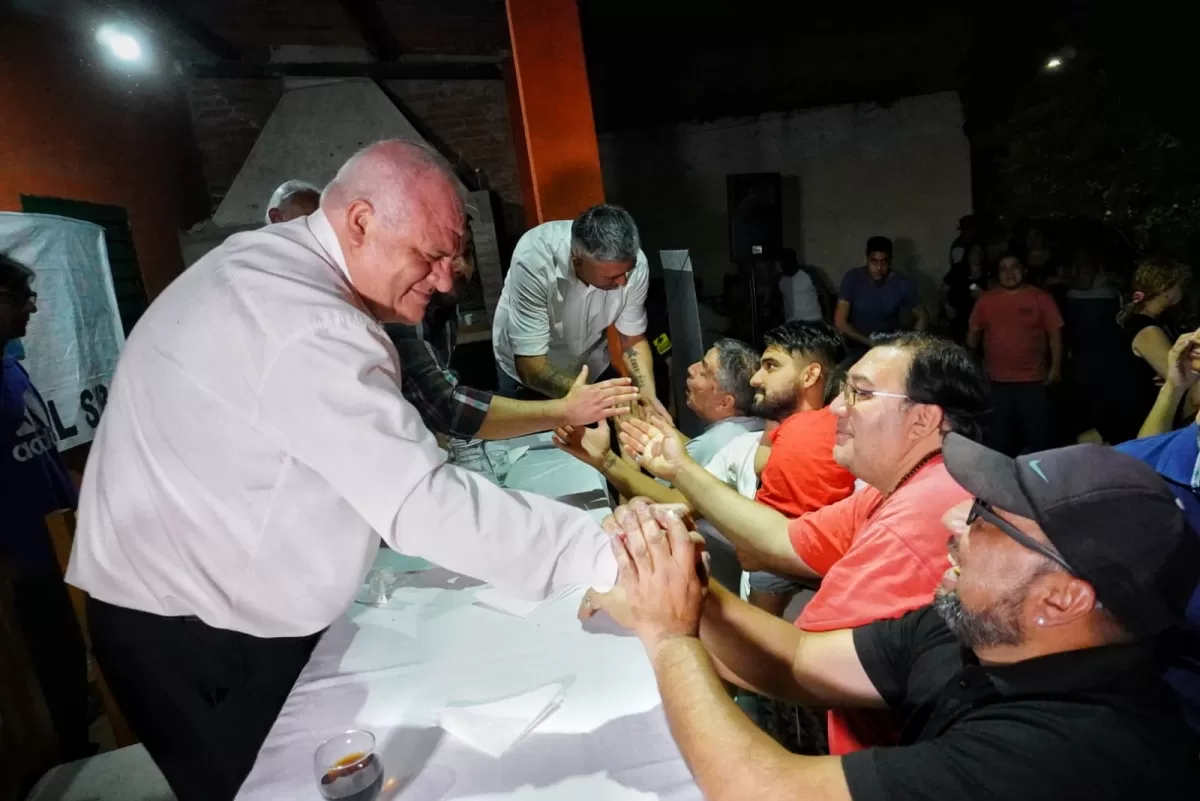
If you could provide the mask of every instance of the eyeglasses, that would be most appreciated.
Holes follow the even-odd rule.
[[[995,513],[991,506],[980,499],[975,498],[966,520],[968,526],[980,518],[984,519],[1024,546],[1044,556],[1062,567],[1065,571],[1073,576],[1077,575],[1061,555],[1031,537]]]
[[[861,399],[868,400],[874,397],[886,397],[909,400],[908,396],[903,394],[872,390],[863,389],[855,386],[850,382],[846,381],[843,387],[843,398],[847,407],[853,407],[857,401]]]

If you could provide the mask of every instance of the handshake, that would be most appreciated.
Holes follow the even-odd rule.
[[[618,567],[617,583],[610,592],[587,590],[578,613],[583,621],[604,610],[620,625],[635,632],[652,658],[661,643],[674,637],[698,637],[704,601],[708,591],[709,563],[702,536],[697,533],[686,508],[680,505],[652,504],[639,497],[619,507],[603,521]]]

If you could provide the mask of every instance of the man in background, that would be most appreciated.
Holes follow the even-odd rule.
[[[1024,283],[1024,267],[1016,256],[1008,255],[998,263],[998,286],[985,292],[975,303],[968,325],[968,345],[973,349],[983,348],[983,362],[992,388],[993,410],[988,443],[994,449],[1011,456],[1027,451],[1039,451],[1049,448],[1051,411],[1048,387],[1060,380],[1063,355],[1062,318],[1051,295],[1044,290]]]
[[[649,271],[634,219],[623,209],[606,203],[587,209],[573,221],[552,221],[535,227],[522,236],[515,249],[493,322],[493,342],[501,394],[524,399],[565,397],[584,365],[594,380],[609,378],[612,358],[621,358],[639,393],[639,402],[651,406],[656,397],[652,351],[645,335],[647,320],[645,308]],[[605,331],[615,325],[621,353],[610,353]]]
[[[60,457],[57,440],[47,406],[22,366],[9,355],[3,355],[0,371],[0,560],[16,573],[12,579],[16,614],[53,722],[64,762],[95,753],[88,740],[87,654],[45,523],[46,514],[77,507],[77,491]],[[30,316],[37,311],[36,295],[31,286],[34,273],[18,262],[0,253],[0,353],[8,342],[25,335]]]
[[[311,214],[319,208],[321,194],[321,190],[308,182],[296,178],[282,183],[274,192],[268,202],[265,218],[267,224],[285,222]]]
[[[910,312],[915,316],[914,330],[923,331],[928,327],[928,315],[919,302],[917,286],[912,279],[892,270],[893,242],[885,236],[873,236],[868,240],[866,249],[867,263],[846,273],[841,282],[834,320],[837,329],[845,336],[851,363],[871,349],[871,335],[891,333],[901,330],[903,313]]]
[[[795,251],[789,248],[781,251],[780,266],[781,276],[778,283],[782,308],[782,315],[784,322],[801,321],[821,321],[824,317],[817,288],[808,271],[798,263]]]
[[[474,240],[469,223],[464,231],[464,253],[454,262],[452,287],[448,292],[438,293],[431,298],[423,320],[416,324],[390,323],[384,326],[399,355],[402,393],[417,409],[430,431],[449,437],[491,440],[515,437],[568,425],[585,425],[629,412],[638,395],[629,378],[616,378],[592,384],[586,384],[587,367],[582,368],[565,397],[546,400],[516,400],[462,385],[450,365],[458,330],[457,303],[476,274]]]
[[[738,340],[720,339],[710,348],[702,360],[691,365],[688,372],[686,404],[708,426],[702,434],[687,441],[685,447],[691,458],[705,465],[731,441],[750,432],[761,432],[765,421],[753,415],[754,394],[749,381],[756,365],[756,355],[748,346]],[[612,452],[608,427],[565,426],[556,430],[555,445],[602,472],[624,497],[646,496],[665,503],[682,500],[673,489],[648,477],[638,469]]]

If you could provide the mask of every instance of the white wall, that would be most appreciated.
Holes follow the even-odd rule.
[[[784,245],[795,249],[801,261],[821,268],[836,283],[848,269],[862,264],[866,238],[879,233],[896,240],[896,267],[915,277],[927,302],[933,298],[947,268],[946,259],[959,217],[971,211],[970,156],[957,94],[948,92],[902,99],[890,106],[848,105],[601,135],[600,153],[608,200],[628,207],[640,225],[646,249],[656,263],[658,248],[688,248],[708,294],[721,291],[721,274],[734,270],[729,260],[726,209],[726,174],[776,171],[783,175]]]

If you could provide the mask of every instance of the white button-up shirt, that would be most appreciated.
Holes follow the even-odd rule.
[[[516,246],[494,318],[492,339],[497,364],[512,378],[519,379],[514,357],[546,355],[551,365],[572,376],[586,363],[593,380],[609,366],[610,362],[605,331],[612,324],[625,336],[644,334],[647,324],[645,305],[649,275],[648,263],[641,249],[625,286],[610,290],[602,290],[585,284],[576,277],[571,258],[571,220],[546,222],[525,233]]]
[[[512,594],[535,598],[570,584],[614,582],[616,570],[605,534],[586,513],[535,495],[505,490],[451,465],[400,390],[397,354],[382,327],[366,310],[351,287],[336,235],[322,212],[303,219],[233,236],[181,275],[148,309],[127,341],[93,445],[82,488],[77,532],[66,581],[111,604],[164,616],[195,615],[210,625],[262,637],[307,635],[328,625],[348,608],[383,537],[394,549],[491,582]]]

